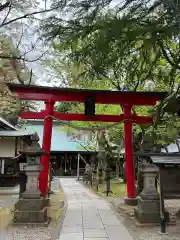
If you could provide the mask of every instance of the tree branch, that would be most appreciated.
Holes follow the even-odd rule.
[[[40,56],[35,59],[31,60],[29,60],[22,56],[12,56],[4,55],[0,55],[0,59],[4,59],[17,60],[21,60],[27,62],[34,62],[39,60],[44,56],[45,52],[43,52]],[[28,54],[26,53],[24,54],[22,55],[24,55]]]
[[[1,28],[10,24],[14,22],[18,21],[22,19],[27,18],[31,16],[43,13],[47,13],[53,11],[53,10],[57,10],[59,7],[60,6],[56,6],[56,7],[44,10],[32,12],[33,13],[28,13],[24,15],[10,20],[1,24],[0,27]]]
[[[160,41],[158,42],[163,54],[165,58],[169,63],[171,66],[175,67],[180,70],[180,68],[178,64],[177,63],[173,63],[173,61],[171,60],[166,52],[166,50],[165,50],[163,45]]]
[[[9,8],[7,13],[3,20],[2,24],[4,24],[6,21],[10,13],[12,8],[11,9],[11,4],[7,7]]]
[[[24,84],[24,82],[21,78],[20,74],[20,70],[18,70],[18,65],[17,67],[18,64],[16,59],[12,59],[11,62],[11,64],[16,74],[17,79],[18,79],[21,84]]]
[[[133,90],[133,91],[137,91],[137,89],[140,83],[140,78],[139,78]]]
[[[6,8],[10,7],[11,6],[11,2],[7,1],[6,3],[2,4],[0,4],[0,11],[2,11]]]
[[[103,77],[107,78],[107,79],[111,80],[112,85],[118,90],[121,90],[120,86],[118,85],[120,84],[117,84],[110,78],[109,77],[107,74],[100,72],[98,73]]]
[[[19,47],[21,43],[23,37],[24,31],[22,27],[22,32],[16,47],[16,49],[19,49]]]
[[[31,68],[30,75],[30,77],[28,85],[30,85],[32,81],[33,72]]]

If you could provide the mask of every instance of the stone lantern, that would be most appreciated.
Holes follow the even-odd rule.
[[[38,187],[38,180],[41,169],[42,171],[43,166],[40,165],[41,156],[47,154],[44,150],[40,148],[38,141],[39,141],[39,138],[36,132],[32,137],[31,140],[32,142],[25,151],[20,151],[21,154],[26,156],[27,160],[27,165],[24,166],[24,170],[26,173],[27,177],[27,181],[26,190],[23,194],[23,198],[37,198],[41,197],[41,193]]]
[[[157,176],[158,170],[157,166],[153,164],[149,164],[147,162],[144,166],[143,170],[142,168],[143,177],[144,181],[142,193],[141,191],[140,196],[144,199],[154,200],[159,199],[159,195],[156,188],[155,184],[155,180]]]
[[[18,202],[15,206],[14,222],[16,223],[27,224],[48,224],[49,220],[47,216],[47,200],[43,198],[40,191],[38,187],[38,182],[40,171],[41,171],[43,166],[40,165],[40,160],[42,155],[46,155],[47,153],[42,149],[40,147],[39,142],[38,144],[39,138],[36,132],[31,138],[31,144],[28,146],[26,150],[19,152],[23,155],[27,157],[27,163],[24,167],[24,171],[26,172],[27,178],[26,190],[25,191],[22,195]]]
[[[143,189],[139,196],[138,201],[138,205],[136,209],[135,210],[135,215],[138,220],[142,223],[158,223],[160,220],[160,204],[159,195],[156,188],[155,180],[158,174],[158,169],[156,165],[148,163],[144,163],[141,170],[142,171],[143,179]]]

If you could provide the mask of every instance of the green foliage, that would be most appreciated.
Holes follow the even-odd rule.
[[[73,107],[73,103],[65,102],[63,102],[59,104],[56,106],[56,111],[63,112],[61,113],[66,113],[70,111]]]
[[[74,14],[73,19],[65,20],[51,17],[46,27],[49,31],[48,36],[53,37],[55,49],[70,58],[80,66],[85,66],[82,73],[84,77],[98,78],[104,81],[104,77],[111,79],[115,87],[119,89],[136,90],[142,87],[148,89],[158,89],[153,85],[154,81],[162,82],[166,84],[168,89],[174,82],[174,78],[177,73],[178,66],[179,44],[176,38],[179,29],[177,17],[179,12],[179,5],[172,1],[175,4],[164,4],[159,1],[155,1],[147,4],[147,1],[139,1],[135,0],[118,3],[116,7],[112,7],[109,5],[111,1],[85,1],[74,4],[71,9]],[[61,7],[68,10],[70,6],[68,1]],[[61,4],[60,0],[55,3]],[[166,73],[162,70],[166,68]]]
[[[180,81],[180,67],[179,14],[180,6],[178,1],[153,1],[133,0],[121,2],[119,1],[115,7],[108,1],[103,0],[79,1],[71,5],[69,1],[64,2],[56,0],[53,4],[60,4],[62,9],[73,12],[72,18],[63,18],[56,14],[56,16],[51,16],[45,26],[46,31],[44,36],[52,40],[56,58],[51,65],[54,72],[60,72],[66,80],[65,83],[72,87],[96,89],[101,89],[145,91],[166,91],[170,94],[177,89]],[[162,104],[157,107],[141,107],[137,106],[133,108],[134,113],[141,115],[155,114],[157,120],[152,127],[135,126],[136,133],[142,132],[153,139],[153,141],[163,144],[175,140],[179,130],[179,121],[177,117],[163,114],[160,108]],[[114,113],[118,114],[122,111],[120,107],[112,106],[105,108],[102,106],[98,106],[98,113]],[[122,125],[109,131],[111,138],[118,142],[118,137],[123,136],[123,128]],[[82,105],[77,111],[77,106],[73,106],[71,110],[77,112],[83,112]]]

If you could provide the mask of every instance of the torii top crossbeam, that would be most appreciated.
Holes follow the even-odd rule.
[[[10,90],[17,93],[20,99],[29,100],[44,101],[48,101],[71,102],[76,102],[83,103],[85,100],[85,98],[90,96],[95,97],[97,104],[120,104],[141,105],[155,105],[157,101],[159,101],[166,96],[166,92],[142,92],[120,91],[98,90],[77,89],[69,88],[64,88],[50,87],[42,86],[28,85],[12,84],[8,84]]]
[[[57,88],[27,85],[9,84],[10,91],[17,93],[19,99],[26,100],[44,101],[46,105],[45,111],[35,113],[33,112],[27,112],[21,113],[21,117],[24,118],[44,119],[44,125],[43,148],[45,151],[50,153],[51,146],[52,126],[52,116],[61,120],[82,121],[93,121],[116,122],[124,120],[124,132],[125,154],[125,165],[127,185],[127,197],[125,202],[129,204],[134,204],[134,201],[136,201],[135,180],[134,167],[132,134],[132,126],[133,122],[141,124],[152,123],[152,116],[138,116],[132,113],[132,105],[143,105],[147,106],[154,105],[166,96],[166,92],[139,92],[117,91],[95,90],[77,89]],[[124,114],[118,115],[96,115],[89,117],[87,117],[82,114],[66,113],[68,114],[54,112],[54,105],[56,101],[61,102],[75,102],[84,103],[87,98],[94,98],[96,104],[117,104],[122,106]],[[44,197],[47,192],[49,165],[49,156],[43,156],[41,163],[44,168],[40,174],[39,183],[39,187]]]

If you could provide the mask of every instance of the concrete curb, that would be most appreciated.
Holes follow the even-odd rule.
[[[62,212],[60,217],[56,226],[55,234],[53,236],[52,234],[52,238],[50,239],[55,240],[59,240],[60,235],[62,227],[66,213],[68,207],[68,203],[66,199],[64,190],[61,185],[60,180],[59,178],[59,184],[60,188],[63,192],[64,196],[64,203],[63,212]]]
[[[54,240],[58,240],[60,236],[60,234],[62,227],[63,223],[66,213],[67,209],[67,205],[65,204],[63,208],[63,212],[62,212],[60,217],[58,221],[56,226],[55,233],[53,234],[51,239]]]

